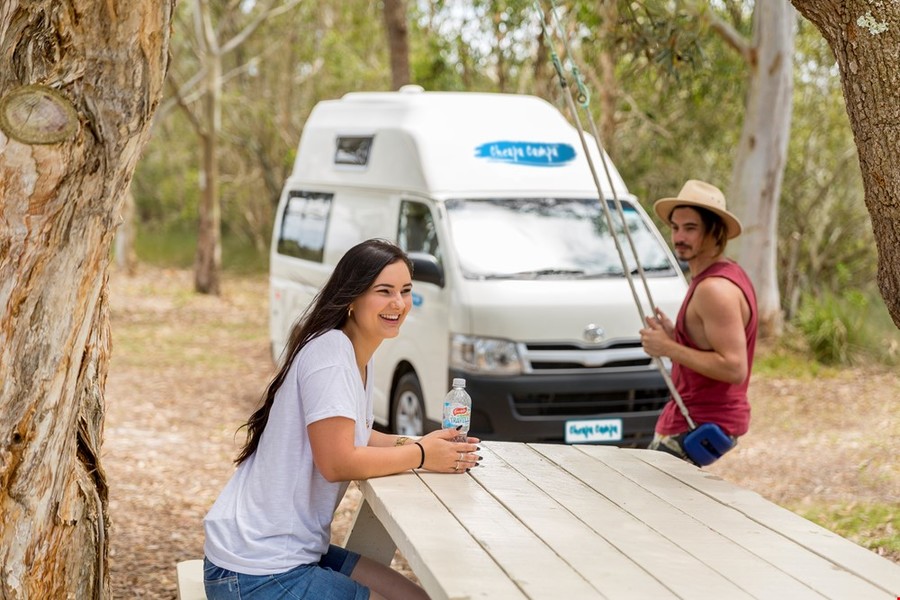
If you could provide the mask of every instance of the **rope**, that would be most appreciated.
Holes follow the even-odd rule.
[[[573,118],[591,173],[605,217],[642,324],[646,322],[646,315],[618,236],[615,231],[612,214],[606,201],[593,159],[590,152],[574,96],[557,53],[553,37],[547,29],[544,13],[539,0],[535,0],[535,7],[540,17],[541,25],[563,94]],[[569,47],[567,34],[557,13],[556,0],[550,0],[551,12],[567,55],[571,72],[578,90],[577,95],[578,102],[587,116],[606,177],[609,184],[616,210],[622,225],[622,229],[628,242],[651,309],[654,316],[658,314],[658,308],[654,302],[636,247],[627,225],[624,212],[613,181],[607,158],[594,119],[589,110],[590,94],[582,78]],[[654,357],[653,361],[661,374],[668,389],[691,430],[697,428],[660,357]]]

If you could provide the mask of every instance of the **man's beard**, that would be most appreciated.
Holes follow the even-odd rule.
[[[684,260],[689,260],[694,258],[695,254],[690,246],[682,245],[675,245],[675,252],[679,259]]]

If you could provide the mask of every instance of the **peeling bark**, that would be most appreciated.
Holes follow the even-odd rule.
[[[0,484],[0,598],[102,598],[109,597],[107,487],[100,459],[104,406],[104,389],[110,349],[106,287],[108,259],[120,208],[162,91],[174,0],[135,0],[127,3],[98,0],[5,0],[0,8],[0,106],[4,115],[0,129]]]
[[[798,11],[818,28],[832,49],[839,67],[846,107],[858,152],[867,209],[871,219],[878,252],[878,286],[894,324],[900,329],[900,165],[897,161],[898,141],[900,137],[900,15],[900,1],[874,3],[867,0],[791,0]]]

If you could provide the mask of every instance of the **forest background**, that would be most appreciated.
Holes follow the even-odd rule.
[[[118,251],[119,263],[139,260],[194,269],[197,290],[217,293],[219,269],[265,272],[275,207],[292,165],[303,124],[316,102],[360,90],[389,90],[409,81],[428,90],[528,93],[541,96],[567,112],[544,45],[539,17],[531,2],[511,0],[413,2],[349,0],[282,3],[273,10],[253,0],[214,3],[179,2],[172,38],[167,96],[156,115],[152,137],[135,172]],[[590,106],[601,126],[604,144],[630,188],[648,208],[656,198],[674,194],[687,178],[705,179],[728,190],[741,133],[749,85],[746,57],[735,50],[734,38],[754,39],[753,2],[725,0],[702,7],[690,2],[576,2],[560,12],[577,63],[594,98]],[[785,328],[778,331],[781,344],[826,363],[900,362],[900,338],[875,288],[876,250],[834,56],[817,30],[791,10],[788,18],[796,20],[793,69],[793,109],[777,215],[777,286]],[[402,36],[406,72],[396,66],[398,30]]]
[[[105,432],[107,373],[114,400],[115,378],[124,375],[111,364],[109,247],[118,232],[116,258],[131,283],[171,271],[193,273],[193,293],[177,299],[228,307],[219,283],[223,269],[260,284],[235,322],[264,318],[266,257],[272,214],[304,122],[315,102],[358,90],[388,90],[410,82],[432,90],[467,90],[534,93],[563,108],[534,4],[520,0],[421,1],[157,0],[118,3],[101,0],[11,0],[0,9],[0,300],[0,411],[5,432],[0,438],[0,581],[6,596],[40,590],[40,597],[106,597],[118,499],[110,490],[128,487],[111,458],[109,480],[102,466],[118,438],[114,413]],[[746,233],[729,245],[757,283],[765,342],[754,368],[754,388],[775,401],[774,423],[756,420],[754,431],[776,458],[756,454],[749,435],[739,450],[786,472],[772,481],[797,482],[799,465],[782,459],[780,451],[807,447],[828,466],[811,470],[819,476],[840,465],[878,493],[877,516],[857,501],[846,507],[845,535],[855,528],[885,534],[868,546],[890,555],[899,544],[896,478],[897,369],[900,316],[900,252],[896,148],[900,82],[894,56],[900,45],[900,0],[631,0],[569,1],[562,9],[564,34],[594,96],[591,106],[608,150],[646,207],[693,176],[718,183],[744,222]],[[176,327],[191,338],[215,339],[182,322],[184,309],[164,314],[158,336]],[[138,331],[136,354],[143,369],[154,337]],[[872,453],[859,460],[827,453],[863,448]],[[213,320],[210,331],[241,334],[238,330],[201,311]],[[817,24],[834,57],[793,7]],[[160,415],[162,404],[147,395],[147,418]],[[177,384],[184,374],[136,379]],[[128,402],[129,428],[142,409]],[[193,391],[210,391],[209,371]],[[141,435],[143,441],[166,443],[167,436]],[[173,408],[187,396],[167,394]],[[811,486],[809,498],[820,498],[822,487]],[[184,422],[183,412],[174,411],[174,426]]]

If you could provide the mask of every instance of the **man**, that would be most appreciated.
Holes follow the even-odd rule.
[[[747,393],[755,346],[758,316],[755,292],[748,276],[738,264],[724,257],[727,241],[740,235],[742,228],[739,220],[727,210],[724,196],[718,188],[702,181],[688,180],[676,198],[663,198],[654,204],[655,213],[671,226],[672,241],[676,255],[690,267],[691,283],[674,324],[662,311],[646,319],[646,327],[640,331],[643,348],[652,357],[666,356],[672,360],[672,379],[695,424],[716,423],[735,441],[749,429],[750,409]],[[688,461],[681,442],[691,428],[674,401],[670,398],[658,420],[650,449],[666,451]]]

